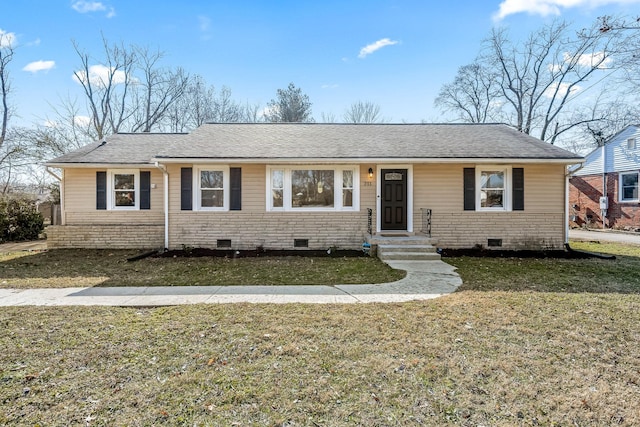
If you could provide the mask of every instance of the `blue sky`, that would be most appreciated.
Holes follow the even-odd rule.
[[[188,73],[199,74],[216,87],[229,86],[235,100],[264,105],[275,96],[276,91],[292,82],[310,96],[314,117],[320,122],[322,112],[340,117],[348,106],[357,101],[369,101],[379,104],[384,118],[393,122],[447,121],[432,105],[441,86],[453,79],[458,67],[471,62],[477,54],[482,40],[494,26],[507,26],[516,39],[557,17],[573,22],[577,28],[588,26],[600,15],[640,15],[640,0],[481,0],[460,2],[415,0],[230,1],[91,0],[87,1],[25,0],[6,0],[0,15],[0,32],[17,46],[11,68],[12,90],[11,104],[17,109],[13,124],[43,123],[63,97],[82,100],[81,87],[71,78],[80,63],[72,45],[74,39],[83,50],[101,56],[103,35],[111,43],[137,44],[164,51],[163,66],[182,66]]]

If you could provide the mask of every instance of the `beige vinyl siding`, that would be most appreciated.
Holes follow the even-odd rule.
[[[162,172],[155,168],[145,169],[151,171],[151,184],[156,186],[151,189],[151,210],[96,210],[96,172],[100,170],[106,171],[108,169],[92,169],[76,168],[64,170],[64,198],[65,220],[67,225],[92,224],[163,224],[164,220],[163,193],[163,177]]]
[[[359,249],[363,243],[367,229],[367,208],[375,208],[376,187],[375,177],[368,179],[368,169],[376,165],[360,165],[360,190],[361,202],[359,211],[317,212],[268,212],[266,203],[267,187],[266,164],[229,164],[228,167],[240,167],[242,171],[242,209],[238,211],[219,212],[201,211],[181,211],[180,168],[194,166],[187,164],[169,166],[170,180],[169,237],[171,250],[184,246],[215,248],[218,239],[231,240],[233,249],[254,249],[259,246],[269,249],[292,249],[294,239],[309,239],[309,249],[327,249],[334,246],[343,249]],[[375,228],[375,215],[373,221]]]
[[[431,225],[432,237],[438,241],[438,246],[446,248],[470,248],[477,245],[487,247],[488,239],[502,239],[502,249],[560,249],[563,244],[564,217],[563,215],[565,202],[564,189],[564,165],[550,164],[513,164],[508,166],[524,168],[525,194],[525,211],[488,212],[484,211],[464,211],[463,200],[463,168],[477,166],[473,164],[454,164],[452,165],[414,165],[414,230],[418,232],[423,229],[423,220],[421,208],[432,209]]]

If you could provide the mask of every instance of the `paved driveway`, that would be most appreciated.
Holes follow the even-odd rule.
[[[629,244],[640,245],[640,233],[633,233],[621,232],[606,230],[600,231],[577,229],[573,229],[569,231],[569,236],[571,240],[590,241],[611,242]]]

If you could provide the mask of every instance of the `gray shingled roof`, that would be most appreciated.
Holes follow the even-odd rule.
[[[183,138],[188,134],[169,134],[137,133],[135,134],[115,134],[103,139],[107,143],[99,142],[93,143],[54,159],[50,160],[47,164],[62,164],[67,163],[78,164],[140,164],[149,163],[154,156],[166,147],[174,145],[179,138]]]
[[[153,159],[164,160],[174,159],[213,160],[325,159],[329,160],[354,159],[527,159],[581,161],[582,157],[519,132],[505,125],[498,124],[268,124],[204,124],[190,134],[138,134],[116,135],[109,137],[105,145],[94,144],[49,162],[50,164],[67,163],[146,163]]]

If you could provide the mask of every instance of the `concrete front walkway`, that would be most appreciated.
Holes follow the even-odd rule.
[[[341,303],[400,302],[431,299],[453,292],[461,285],[462,281],[453,267],[441,261],[389,261],[388,264],[393,268],[407,271],[406,278],[392,283],[380,284],[321,286],[211,286],[173,287],[107,287],[46,289],[0,289],[0,306],[36,305],[41,306],[91,305],[118,306],[159,306],[204,303]]]

